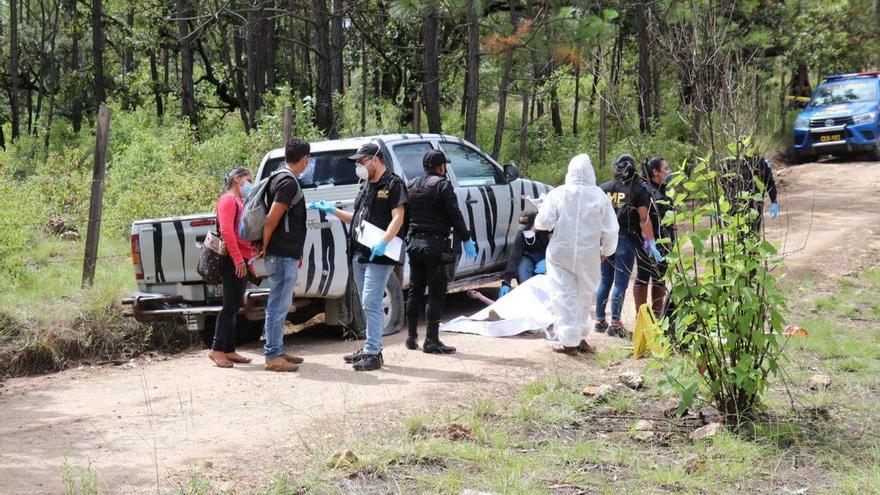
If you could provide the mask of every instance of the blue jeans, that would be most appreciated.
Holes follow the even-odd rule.
[[[295,258],[273,255],[267,255],[265,259],[266,268],[270,275],[268,277],[271,287],[265,311],[265,324],[264,328],[265,336],[264,355],[267,360],[281,355],[283,350],[284,323],[291,306],[298,273],[299,260]]]
[[[384,313],[382,303],[386,284],[393,269],[394,265],[384,265],[369,263],[362,264],[358,260],[361,255],[355,254],[351,261],[352,272],[358,291],[366,322],[366,342],[364,346],[364,352],[368,354],[378,354],[382,349],[382,340],[384,325]]]
[[[620,322],[625,295],[634,266],[637,249],[634,239],[626,235],[621,235],[618,240],[618,244],[615,253],[607,258],[601,265],[601,278],[596,297],[596,319],[605,319],[607,302],[613,284],[613,292],[611,296],[611,321]]]
[[[527,280],[534,276],[535,267],[543,258],[534,259],[528,255],[524,254],[521,258],[517,270],[517,281],[519,285],[523,284]]]

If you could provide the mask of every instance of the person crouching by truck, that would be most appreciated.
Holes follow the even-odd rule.
[[[516,279],[518,286],[524,283],[536,274],[546,273],[546,251],[550,241],[550,232],[535,229],[534,224],[537,212],[528,212],[520,215],[519,222],[522,228],[517,235],[511,252],[511,256],[502,275],[503,282],[498,294],[499,299],[511,291],[511,280]]]
[[[216,319],[213,342],[208,358],[221,368],[232,368],[235,363],[250,363],[251,359],[238,354],[235,349],[236,337],[236,316],[242,305],[248,280],[247,275],[249,270],[253,274],[253,253],[251,244],[239,237],[237,226],[244,206],[243,200],[253,187],[251,171],[242,167],[236,167],[228,172],[225,179],[226,192],[217,199],[216,210],[217,222],[220,235],[227,248],[228,256],[224,257],[222,272],[223,302],[222,308]]]
[[[404,345],[411,350],[417,350],[419,314],[424,308],[426,316],[426,334],[422,349],[424,353],[445,354],[455,353],[455,347],[444,345],[439,338],[439,329],[448,283],[448,266],[455,261],[455,244],[460,238],[466,258],[475,260],[477,256],[476,245],[466,227],[452,184],[445,176],[449,161],[443,151],[431,150],[423,156],[424,175],[410,180],[407,185],[409,201],[408,205],[409,227],[407,238],[407,252],[409,256],[410,282],[406,311],[408,326],[408,336]],[[426,288],[428,295],[425,301]]]
[[[645,164],[643,187],[647,190],[650,201],[648,209],[655,240],[663,239],[669,242],[664,242],[657,245],[657,249],[663,258],[668,254],[676,238],[675,224],[663,225],[663,219],[667,211],[672,210],[672,200],[667,194],[667,181],[671,174],[669,165],[665,159],[656,156],[649,159]],[[666,286],[664,281],[667,265],[665,259],[658,260],[651,256],[646,255],[650,249],[641,251],[644,255],[637,256],[637,272],[633,290],[636,307],[639,308],[648,301],[649,286],[651,293],[651,305],[656,318],[661,319],[666,297]]]

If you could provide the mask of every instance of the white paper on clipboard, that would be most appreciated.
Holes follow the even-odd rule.
[[[362,220],[359,226],[355,228],[355,237],[356,241],[367,248],[371,248],[379,242],[385,236],[385,230],[381,229],[370,223]],[[387,245],[384,256],[399,263],[403,263],[405,252],[404,243],[399,237],[395,237]]]
[[[544,196],[537,198],[533,198],[529,196],[524,196],[524,199],[537,210],[539,210],[544,200]]]

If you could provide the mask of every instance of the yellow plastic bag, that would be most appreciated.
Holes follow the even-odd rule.
[[[643,356],[649,349],[653,354],[658,354],[662,352],[662,347],[657,338],[660,331],[660,327],[654,316],[651,305],[647,303],[640,306],[633,335],[633,357],[637,359]]]

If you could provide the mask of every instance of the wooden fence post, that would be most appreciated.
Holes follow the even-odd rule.
[[[100,233],[106,164],[106,154],[109,134],[110,110],[105,105],[101,105],[98,114],[98,119],[96,127],[96,143],[94,155],[93,175],[84,260],[82,282],[83,287],[91,286],[94,279]]]
[[[420,123],[421,119],[421,104],[419,100],[414,100],[412,106],[413,104],[413,119],[412,124],[414,133],[419,134],[421,131],[421,127]]]
[[[292,126],[292,116],[293,118],[292,109],[290,106],[285,106],[283,110],[283,140],[284,138],[283,146],[287,145],[291,138]]]

